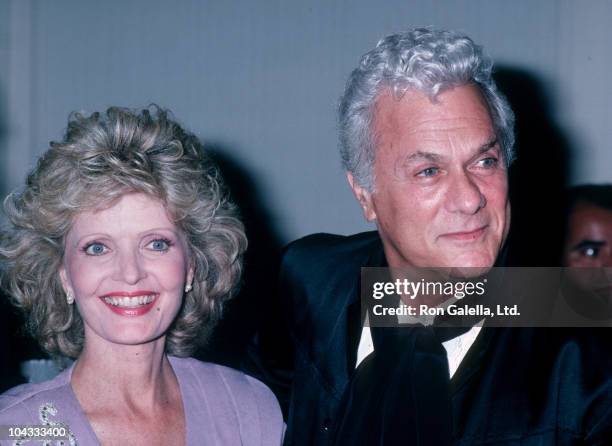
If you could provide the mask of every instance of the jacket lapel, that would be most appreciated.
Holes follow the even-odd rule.
[[[346,329],[347,335],[346,351],[347,373],[347,383],[355,368],[357,359],[357,353],[363,329],[364,322],[362,313],[361,302],[361,269],[355,279],[357,284],[348,300],[348,303],[346,311],[347,315],[347,325]],[[382,245],[380,239],[372,243],[367,260],[362,267],[386,267],[387,265]]]

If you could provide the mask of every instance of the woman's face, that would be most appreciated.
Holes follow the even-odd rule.
[[[186,245],[177,228],[169,219],[164,204],[144,194],[133,193],[124,195],[117,203],[106,209],[78,214],[66,237],[63,267],[60,273],[65,290],[74,292],[76,304],[84,322],[86,346],[92,342],[105,342],[127,345],[140,345],[156,340],[164,342],[166,332],[179,311],[186,283],[192,284],[193,272],[189,265]]]

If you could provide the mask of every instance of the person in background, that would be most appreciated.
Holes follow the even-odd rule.
[[[563,262],[566,267],[612,267],[612,185],[604,185],[583,185],[575,186],[569,189],[567,211],[568,218],[566,238],[563,253]]]
[[[75,358],[75,363],[50,381],[15,387],[0,396],[0,425],[66,425],[69,444],[193,445],[212,444],[235,445],[281,445],[284,426],[278,403],[268,387],[236,370],[188,358],[191,352],[207,338],[221,314],[224,302],[233,295],[242,270],[241,261],[247,242],[236,208],[229,200],[222,179],[196,138],[170,119],[168,112],[157,108],[136,111],[113,107],[102,113],[72,115],[63,141],[51,144],[28,177],[24,188],[8,197],[4,208],[10,224],[2,232],[0,252],[4,285],[14,304],[25,312],[31,332],[49,354]]]
[[[609,272],[612,267],[612,185],[603,184],[601,185],[580,185],[569,188],[567,196],[567,227],[563,253],[563,265],[569,267],[565,271],[567,279],[564,283],[564,301],[558,300],[558,305],[569,304],[571,308],[582,316],[595,320],[612,319],[612,276]]]

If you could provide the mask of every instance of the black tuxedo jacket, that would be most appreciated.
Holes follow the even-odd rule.
[[[400,362],[390,379],[375,384],[378,395],[387,394],[402,373],[412,373],[410,355],[418,357],[425,349],[432,371],[429,389],[416,386],[421,397],[406,400],[406,433],[412,427],[426,431],[438,428],[443,432],[452,418],[452,445],[612,445],[612,332],[608,329],[574,329],[488,328],[484,327],[449,384],[436,378],[440,371],[439,354],[425,331],[408,336],[411,350]],[[361,329],[359,294],[360,267],[385,265],[381,242],[375,231],[347,237],[325,234],[312,235],[292,243],[286,250],[281,267],[281,297],[286,303],[287,321],[295,344],[295,364],[285,443],[292,445],[326,445],[339,430],[346,433],[352,424],[360,434],[361,444],[394,444],[391,438],[373,438],[389,429],[396,432],[401,419],[380,421],[376,416],[385,413],[385,404],[402,405],[403,398],[392,400],[378,397],[372,400],[377,407],[351,413],[351,398],[355,396],[367,399],[367,384],[352,381]],[[420,436],[408,435],[401,444],[434,444],[419,441]],[[418,406],[430,395],[434,406]],[[439,416],[430,420],[432,407],[438,407]],[[445,393],[453,413],[446,413]],[[413,416],[419,420],[416,424],[408,418]],[[367,429],[373,425],[374,435]]]

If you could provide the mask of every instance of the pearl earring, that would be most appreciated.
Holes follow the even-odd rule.
[[[191,284],[187,284],[185,287],[185,293],[189,293],[192,289],[192,285]]]
[[[69,289],[66,293],[66,300],[68,304],[68,305],[72,305],[74,303],[75,299],[73,292],[70,290]]]

